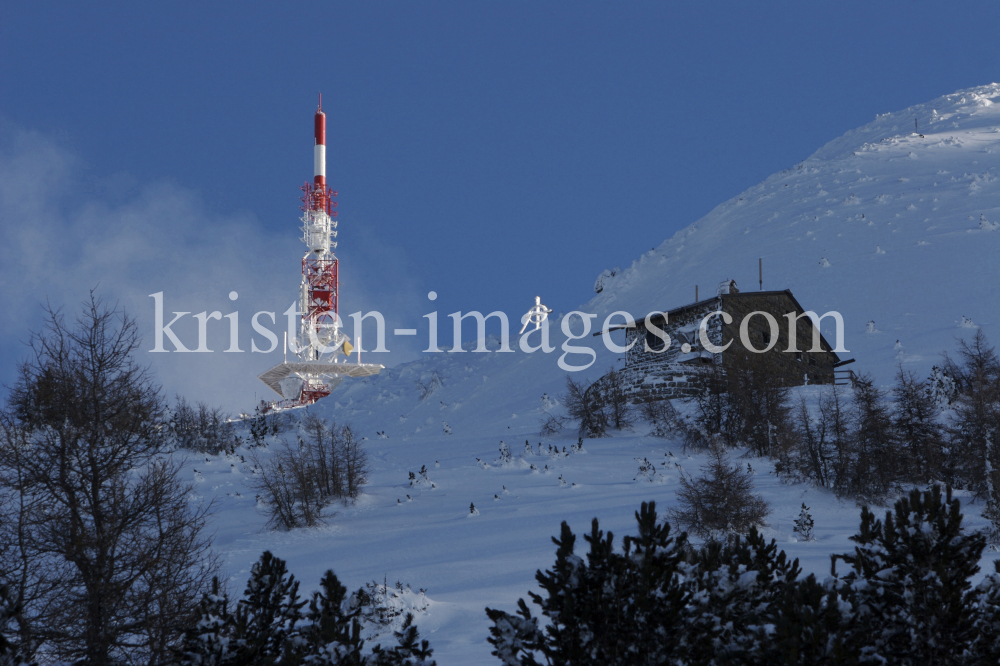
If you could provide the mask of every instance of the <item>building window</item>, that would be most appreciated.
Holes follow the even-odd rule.
[[[646,345],[655,352],[661,352],[665,347],[665,341],[651,331],[646,331],[645,337]]]
[[[803,360],[802,356],[802,352],[796,352],[795,355],[796,360],[800,362]]]

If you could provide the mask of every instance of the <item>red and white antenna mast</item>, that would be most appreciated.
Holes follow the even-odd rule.
[[[302,187],[302,220],[303,241],[307,247],[302,263],[302,281],[300,287],[300,308],[301,322],[299,346],[306,348],[298,354],[303,361],[318,361],[331,344],[339,349],[346,337],[338,340],[340,324],[338,316],[339,262],[335,254],[337,230],[336,193],[329,188],[326,179],[326,116],[322,109],[320,95],[320,103],[314,118],[314,178],[312,183],[306,182]]]
[[[289,350],[299,358],[298,362],[282,363],[259,377],[285,399],[271,407],[284,408],[308,405],[327,395],[344,377],[377,374],[384,365],[338,362],[339,354],[349,356],[352,349],[347,335],[343,333],[339,316],[339,262],[335,254],[337,231],[336,192],[328,188],[326,176],[326,115],[322,109],[322,94],[314,119],[314,179],[302,186],[302,239],[307,248],[302,260],[302,278],[300,284],[298,303],[299,328],[296,340],[288,341]]]

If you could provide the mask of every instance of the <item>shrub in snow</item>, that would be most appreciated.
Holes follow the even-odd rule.
[[[374,648],[371,656],[363,662],[363,666],[436,666],[436,662],[431,659],[433,652],[426,639],[420,640],[417,628],[413,623],[413,615],[408,613],[401,629],[393,633],[398,644],[391,651],[383,651],[379,645]]]
[[[625,384],[624,375],[612,367],[592,388],[598,395],[596,399],[603,409],[609,426],[619,431],[631,428],[635,420],[635,411],[625,391]]]
[[[567,453],[560,452],[559,447],[549,444],[547,451],[549,457],[554,460],[569,455]]]
[[[244,413],[243,418],[251,437],[253,447],[261,447],[266,445],[266,437],[269,433],[269,430],[266,417],[258,404],[252,417]]]
[[[608,415],[605,410],[605,406],[599,393],[589,389],[594,385],[586,386],[567,375],[566,380],[567,392],[561,400],[566,407],[569,418],[579,423],[579,432],[580,436],[596,438],[605,436],[610,425]]]
[[[501,440],[499,448],[499,457],[496,463],[502,465],[511,463],[512,456],[508,446]]]
[[[442,422],[443,430],[444,434],[449,435],[454,434],[450,425],[443,421]]]
[[[266,446],[268,436],[274,436],[290,430],[297,419],[297,415],[287,412],[277,412],[273,410],[266,411],[261,407],[267,404],[262,401],[256,408],[253,415],[241,414],[241,418],[251,437],[253,447],[259,447]]]
[[[813,532],[814,522],[807,506],[803,503],[801,507],[800,513],[794,524],[793,532],[797,533],[805,541],[811,541],[814,539]]]
[[[680,478],[681,488],[677,491],[678,506],[669,512],[672,518],[700,536],[708,536],[721,533],[745,533],[755,526],[762,525],[769,510],[767,503],[753,492],[752,474],[738,465],[731,465],[723,446],[716,444],[710,449],[710,462],[703,468],[704,476],[693,479],[684,476]]]
[[[473,503],[470,503],[470,510],[469,515],[480,515],[480,513]]]
[[[641,459],[636,458],[640,463],[637,475],[634,479],[634,481],[644,480],[647,481],[653,481],[656,473],[655,466],[645,458]]]
[[[669,400],[654,400],[643,403],[640,409],[643,419],[653,426],[653,431],[648,434],[653,436],[665,438],[671,437],[677,430],[682,430],[683,426],[675,409]]]
[[[927,389],[930,399],[936,404],[939,409],[945,409],[951,404],[957,395],[958,391],[954,381],[943,369],[935,365],[932,369],[930,376],[927,382],[928,386]]]
[[[436,484],[428,478],[428,472],[426,465],[422,465],[418,473],[409,472],[409,485],[412,487],[423,487],[436,488]]]
[[[424,588],[415,593],[409,585],[398,581],[392,586],[388,586],[385,580],[380,584],[376,581],[369,582],[356,593],[355,603],[360,611],[365,630],[364,634],[367,639],[374,639],[390,630],[399,628],[405,615],[414,612],[425,612],[428,604]]]
[[[276,527],[286,529],[314,525],[321,522],[322,509],[335,499],[356,499],[370,472],[365,451],[349,426],[339,427],[327,425],[325,420],[308,413],[303,422],[302,434],[297,445],[284,444],[268,458],[253,452],[250,457],[256,469],[250,484],[262,498],[271,515],[270,523]]]
[[[579,423],[579,434],[583,437],[604,437],[610,427],[619,430],[631,429],[635,419],[635,410],[625,392],[625,384],[623,374],[611,368],[608,373],[592,384],[584,385],[567,376],[566,380],[567,392],[561,399],[567,410],[568,418]],[[543,436],[546,430],[555,432],[556,425],[561,429],[561,423],[549,427],[543,426]],[[554,417],[550,416],[547,425]]]
[[[541,427],[539,434],[544,437],[550,436],[558,433],[563,430],[565,418],[549,414],[546,414]]]
[[[182,397],[177,397],[175,404],[166,412],[169,435],[178,447],[205,453],[217,454],[233,443],[236,437],[234,427],[224,412],[218,408],[213,408],[202,402],[192,406]]]

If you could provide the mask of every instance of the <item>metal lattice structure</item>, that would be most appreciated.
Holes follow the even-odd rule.
[[[314,181],[301,186],[302,239],[307,248],[302,260],[302,274],[298,302],[299,329],[296,339],[286,341],[287,348],[298,357],[298,362],[284,362],[259,376],[262,381],[282,396],[282,401],[267,404],[268,409],[283,409],[308,405],[328,395],[343,378],[376,375],[384,366],[373,364],[347,363],[346,359],[352,351],[348,337],[343,331],[339,313],[339,261],[335,254],[337,231],[336,192],[331,190],[326,181],[326,116],[322,109],[322,96],[314,120]],[[338,357],[342,353],[346,358],[342,363]]]

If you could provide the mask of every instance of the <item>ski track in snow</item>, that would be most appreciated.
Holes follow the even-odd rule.
[[[578,535],[577,553],[587,551],[582,537],[594,516],[617,537],[635,533],[634,513],[643,500],[655,500],[661,515],[674,503],[679,473],[698,474],[705,456],[683,454],[681,443],[644,436],[648,426],[610,438],[585,441],[585,453],[556,458],[536,455],[538,442],[569,448],[577,439],[572,431],[551,439],[537,436],[544,415],[543,393],[554,398],[564,391],[565,374],[555,365],[563,337],[553,321],[554,354],[434,353],[370,379],[346,381],[312,410],[363,435],[374,472],[355,506],[331,505],[325,526],[284,532],[268,531],[247,481],[252,471],[237,458],[192,456],[187,471],[198,501],[217,500],[210,526],[235,594],[241,593],[252,564],[266,548],[285,559],[306,593],[316,588],[322,572],[331,567],[351,590],[374,578],[426,588],[431,607],[416,620],[441,666],[499,663],[490,653],[485,605],[514,612],[516,600],[535,588],[534,571],[552,566],[556,551],[551,539],[565,519]],[[899,364],[925,377],[944,351],[954,352],[956,337],[970,337],[975,329],[959,325],[967,316],[997,344],[997,253],[1000,243],[997,170],[1000,160],[1000,86],[994,84],[952,94],[878,119],[827,144],[810,158],[733,198],[602,283],[604,290],[580,309],[598,313],[595,330],[611,311],[624,310],[638,316],[691,302],[695,283],[708,295],[722,279],[735,278],[742,291],[757,289],[757,258],[763,258],[765,289],[791,289],[805,309],[842,312],[846,325],[846,358],[856,358],[855,371],[872,372],[878,384],[889,385]],[[859,521],[859,507],[812,486],[779,481],[769,461],[750,458],[758,490],[772,507],[765,534],[819,577],[829,575],[831,553],[850,552]],[[598,351],[598,362],[575,378],[594,380],[618,359],[595,338],[580,341]],[[794,541],[792,527],[803,501],[811,508],[817,541]],[[527,438],[536,452],[521,465],[495,466],[501,439],[519,461]],[[426,465],[437,489],[409,487],[407,473]],[[644,456],[658,467],[654,482],[633,480]],[[421,401],[415,382],[429,380],[436,372],[442,385]],[[983,525],[978,505],[964,511],[969,526]],[[795,392],[813,400],[817,389],[806,386]],[[914,116],[924,136],[912,134]],[[468,517],[471,501],[481,515]],[[878,332],[865,333],[870,320]]]

